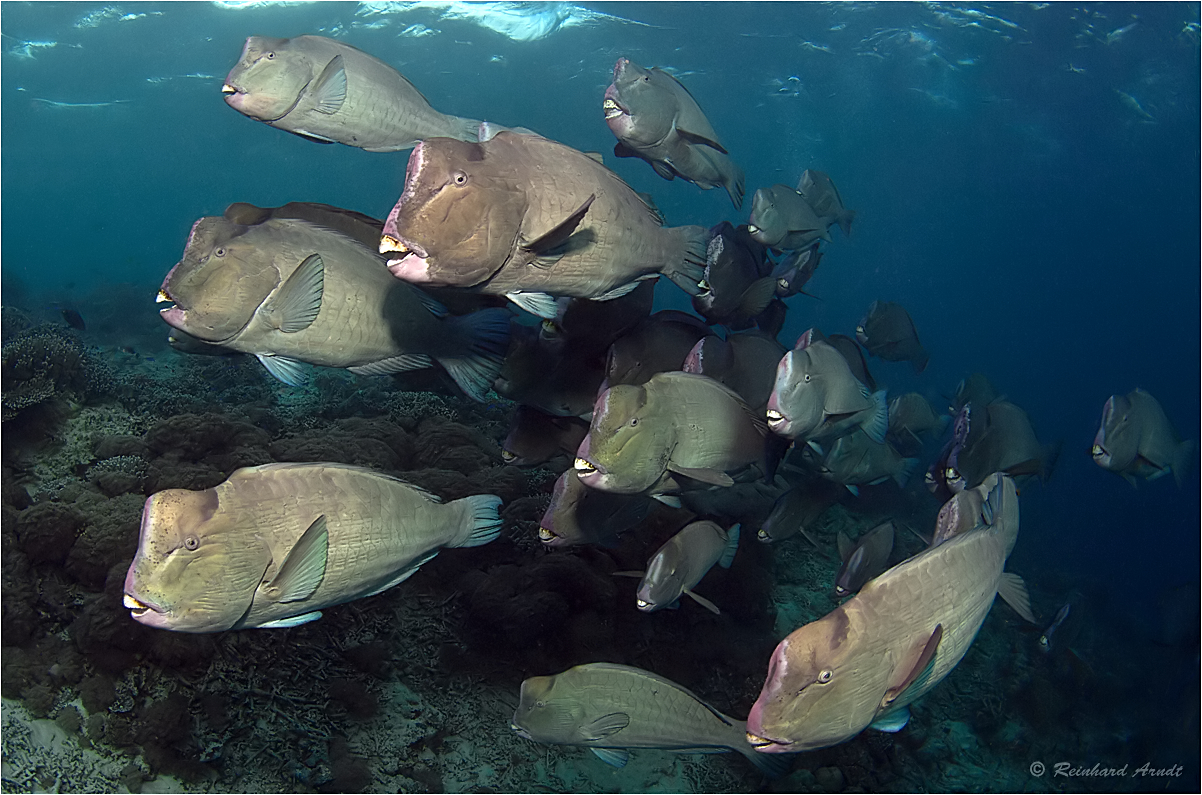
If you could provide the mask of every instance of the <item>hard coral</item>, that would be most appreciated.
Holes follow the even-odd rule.
[[[61,564],[75,542],[77,533],[85,521],[85,517],[75,509],[55,503],[49,502],[32,506],[21,512],[17,522],[17,538],[21,548],[29,557],[30,562]]]
[[[18,333],[0,349],[0,418],[6,422],[18,416],[23,410],[57,399],[80,399],[102,392],[111,385],[112,377],[103,364],[89,355],[76,334],[56,324],[43,324]]]

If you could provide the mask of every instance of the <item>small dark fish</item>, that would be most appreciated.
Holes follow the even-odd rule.
[[[572,456],[588,431],[589,424],[575,417],[564,417],[550,415],[530,406],[520,405],[515,412],[508,434],[502,446],[501,455],[506,464],[527,467],[539,465],[559,454]]]
[[[82,331],[86,330],[86,325],[84,320],[79,312],[73,309],[61,309],[61,314],[67,325],[75,329]]]
[[[727,221],[712,229],[713,235],[708,244],[706,266],[699,293],[692,298],[693,308],[711,324],[722,324],[734,329],[746,328],[763,312],[776,294],[776,283],[769,270],[770,266],[765,247],[748,235],[746,226],[734,227]]]
[[[835,595],[841,598],[857,592],[869,580],[875,577],[885,570],[889,556],[892,551],[895,531],[892,521],[888,521],[870,530],[853,543],[843,531],[838,532],[837,539],[842,565],[836,577],[835,588]]]
[[[815,272],[822,256],[818,249],[818,242],[809,247],[791,252],[773,268],[772,275],[776,280],[775,289],[778,297],[786,298],[799,293],[809,295],[803,289]]]
[[[924,371],[929,361],[929,356],[921,344],[912,320],[906,311],[900,304],[878,300],[874,301],[856,329],[856,338],[871,355],[889,361],[910,361],[915,370],[920,373]]]
[[[646,383],[655,373],[679,370],[695,344],[710,333],[709,327],[697,317],[675,310],[662,310],[642,320],[637,327],[613,343],[608,352],[604,380],[599,391],[622,384],[640,385]]]
[[[1198,447],[1193,441],[1182,441],[1157,399],[1143,389],[1136,389],[1125,395],[1112,395],[1105,404],[1102,417],[1090,454],[1098,465],[1121,475],[1134,486],[1138,477],[1153,480],[1171,472],[1180,488],[1184,474],[1191,467]]]

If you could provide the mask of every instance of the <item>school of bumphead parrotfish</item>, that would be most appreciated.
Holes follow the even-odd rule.
[[[385,153],[412,149],[399,198],[376,217],[302,201],[270,209],[234,202],[222,214],[198,219],[158,295],[174,341],[254,355],[280,382],[299,385],[312,365],[381,376],[438,365],[474,400],[485,401],[490,389],[519,403],[502,455],[512,466],[564,463],[538,534],[546,548],[611,543],[658,512],[684,508],[691,518],[649,560],[630,599],[644,613],[674,606],[686,594],[717,614],[722,605],[693,591],[712,566],[729,567],[740,543],[780,543],[798,534],[819,546],[808,529],[829,505],[891,481],[904,488],[929,446],[951,436],[926,472],[926,486],[943,504],[925,550],[890,567],[896,524],[887,520],[856,539],[839,535],[838,608],[786,636],[765,663],[763,688],[746,721],[726,716],[698,696],[652,672],[598,661],[524,681],[511,728],[534,742],[583,746],[619,766],[628,748],[739,752],[768,774],[781,772],[784,754],[836,745],[871,727],[895,732],[909,720],[907,706],[946,678],[970,647],[998,594],[1026,621],[1034,622],[1023,580],[1004,568],[1019,532],[1019,485],[1050,476],[1061,446],[1039,442],[1026,411],[1003,398],[979,372],[961,382],[946,413],[915,392],[890,397],[869,374],[865,355],[925,370],[929,358],[910,315],[899,304],[875,300],[851,336],[810,329],[789,349],[778,341],[790,300],[813,279],[833,225],[850,235],[853,217],[828,174],[806,169],[795,188],[779,183],[754,191],[747,224],[667,226],[655,205],[590,154],[532,132],[439,113],[395,68],[340,41],[307,35],[289,39],[249,37],[222,90],[228,105],[248,117],[314,141]],[[138,550],[125,582],[124,602],[136,622],[184,633],[294,626],[321,617],[321,610],[397,586],[443,548],[483,545],[498,536],[500,498],[485,493],[447,503],[394,477],[338,463],[297,463],[243,468],[212,489],[159,491],[145,502]],[[644,159],[658,177],[726,190],[736,210],[743,204],[744,175],[695,98],[672,74],[619,58],[600,104],[618,156]],[[1197,445],[1180,439],[1155,397],[1137,389],[1107,399],[1091,452],[1096,463],[1133,483],[1172,474],[1180,485]],[[652,310],[652,285],[662,274],[690,295],[697,314]],[[1044,635],[1044,646],[1061,641],[1079,618],[1064,613]]]

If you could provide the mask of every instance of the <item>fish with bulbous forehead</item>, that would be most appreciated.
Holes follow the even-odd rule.
[[[621,385],[609,388],[598,397],[589,431],[576,453],[575,470],[582,483],[592,488],[629,494],[644,493],[653,496],[674,490],[678,485],[672,475],[680,475],[710,485],[730,486],[734,482],[729,473],[764,459],[766,429],[734,391],[705,376],[679,372],[657,373],[643,386]]]
[[[619,533],[635,529],[658,504],[644,495],[621,494],[590,488],[581,483],[574,469],[567,469],[555,482],[549,504],[540,522],[538,537],[543,544],[553,548],[592,543],[610,544],[615,541]]]
[[[558,309],[551,295],[609,300],[628,293],[642,281],[664,274],[692,295],[698,292],[705,257],[706,229],[696,226],[662,228],[658,214],[611,170],[585,153],[542,137],[505,131],[484,142],[472,143],[443,138],[430,138],[417,145],[409,158],[404,191],[386,220],[379,250],[389,255],[388,268],[397,278],[421,284],[468,287],[487,293],[505,296],[541,317],[554,318]]]
[[[605,762],[620,767],[626,764],[629,749],[648,748],[695,753],[718,753],[734,749],[770,776],[782,774],[789,764],[756,754],[745,739],[745,723],[722,713],[685,688],[649,671],[611,663],[582,664],[556,675],[530,677],[521,684],[519,704],[511,721],[511,728],[521,736],[534,742],[587,747]]]
[[[860,427],[874,442],[883,443],[887,431],[888,413],[885,391],[872,392],[854,376],[846,358],[828,342],[821,340],[812,341],[812,336],[807,333],[799,341],[797,347],[786,353],[777,366],[774,387],[767,406],[768,427],[775,433],[790,439],[799,439],[816,444],[838,438]]]
[[[844,742],[872,725],[885,731],[897,731],[908,718],[907,705],[933,688],[956,666],[975,638],[997,594],[1002,596],[1024,619],[1033,622],[1025,586],[1017,576],[1002,571],[1017,538],[1019,519],[1018,496],[1012,478],[994,473],[982,484],[991,505],[990,522],[974,530],[954,537],[895,566],[865,584],[857,594],[824,617],[795,630],[778,645],[769,662],[766,680],[748,718],[748,741],[762,753],[785,753],[818,749]]]
[[[776,184],[766,188],[759,188],[753,196],[752,209],[747,228],[753,239],[777,251],[802,249],[810,246],[818,240],[831,240],[827,221],[820,218],[802,195],[796,190],[784,184]]]
[[[390,152],[408,149],[424,138],[439,136],[476,141],[481,122],[437,112],[411,83],[388,64],[349,45],[323,36],[305,35],[288,39],[253,36],[247,39],[239,60],[229,73],[222,88],[228,106],[251,118],[320,143],[341,143],[374,152]]]
[[[1192,441],[1182,441],[1160,404],[1150,393],[1138,388],[1124,395],[1112,395],[1105,404],[1100,425],[1094,439],[1091,454],[1095,462],[1105,469],[1118,473],[1135,486],[1136,478],[1152,480],[1171,472],[1180,488],[1185,473],[1190,469],[1197,452],[1197,444]]]
[[[670,181],[678,176],[706,190],[720,186],[725,188],[735,208],[741,208],[744,192],[744,173],[732,160],[697,102],[679,80],[659,68],[646,68],[620,57],[613,68],[613,81],[604,94],[603,107],[606,123],[618,139],[613,152],[619,157],[636,157],[647,161],[659,176]]]
[[[233,629],[290,627],[318,619],[324,608],[376,594],[401,583],[445,547],[475,547],[495,539],[500,530],[499,496],[477,495],[446,503],[418,487],[368,469],[333,463],[268,464],[236,470],[225,482],[204,491],[169,489],[148,497],[143,512],[138,549],[124,583],[124,603],[135,621],[153,627],[197,634]]]
[[[391,278],[383,268],[381,257],[358,240],[331,228],[342,218],[348,231],[369,229],[356,214],[345,214],[337,208],[314,206],[298,211],[238,204],[226,216],[202,218],[194,224],[181,259],[165,277],[158,299],[175,303],[159,313],[169,325],[203,341],[256,356],[273,376],[293,386],[306,380],[301,363],[344,368],[361,375],[387,374],[441,365],[471,398],[483,400],[501,367],[509,337],[509,313],[498,307],[455,317],[438,301],[413,286]]]

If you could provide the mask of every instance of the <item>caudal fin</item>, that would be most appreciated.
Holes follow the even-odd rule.
[[[924,372],[929,362],[929,354],[921,344],[918,344],[915,354],[911,359],[911,363],[916,373],[920,373]]]
[[[1197,443],[1192,441],[1183,441],[1177,447],[1171,467],[1178,488],[1182,487],[1184,477],[1192,468],[1194,459],[1197,454]]]
[[[745,193],[745,178],[743,170],[732,161],[728,159],[729,165],[729,169],[726,175],[724,185],[735,209],[741,209]]]
[[[679,286],[690,295],[697,295],[701,290],[699,284],[703,278],[710,231],[700,226],[684,226],[663,230],[672,235],[679,241],[679,258],[666,264],[660,272]]]
[[[464,523],[463,532],[454,542],[446,545],[453,547],[472,547],[486,544],[498,537],[502,522],[498,510],[502,500],[497,495],[481,494],[467,497],[454,501],[448,505],[462,507]]]
[[[837,217],[837,222],[845,235],[849,237],[851,233],[851,225],[856,215],[855,210],[845,210]]]
[[[461,341],[462,354],[435,356],[437,360],[467,395],[478,402],[484,402],[487,394],[499,374],[507,351],[509,338],[509,313],[500,307],[476,311],[468,315],[446,320]]]

